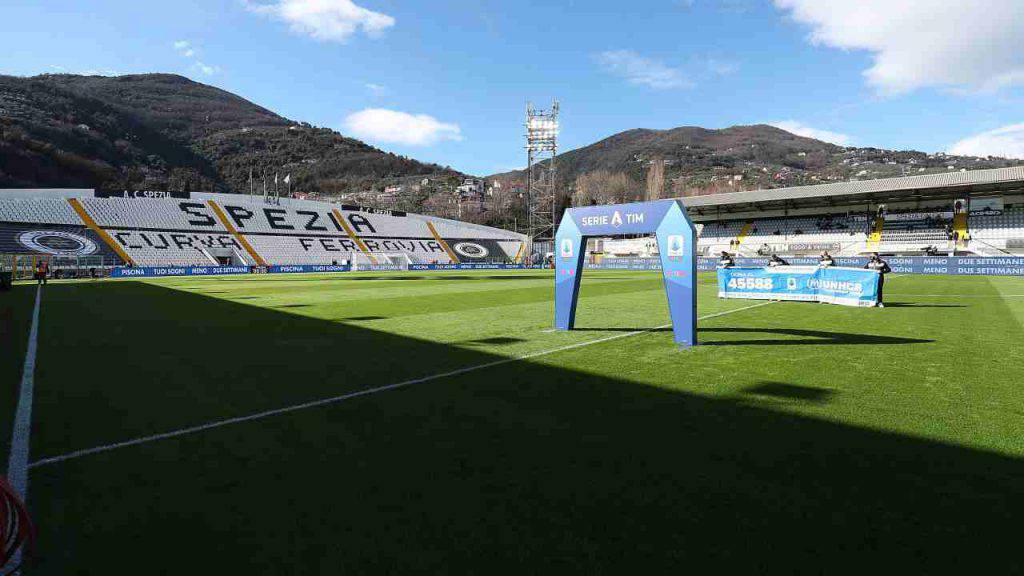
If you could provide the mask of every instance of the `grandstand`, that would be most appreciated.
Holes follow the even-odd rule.
[[[0,195],[0,254],[58,257],[97,266],[159,267],[164,266],[276,266],[314,264],[349,264],[371,268],[375,266],[399,267],[410,264],[509,263],[521,261],[529,248],[525,236],[495,228],[401,212],[284,198],[267,200],[247,196],[206,193],[121,193],[90,190],[1,190]]]
[[[1024,167],[1006,168],[762,190],[685,198],[685,202],[700,229],[699,248],[704,256],[726,251],[751,256],[773,253],[796,256],[827,250],[839,256],[856,256],[875,251],[891,255],[918,255],[932,253],[955,255],[1002,256],[1024,254]]]

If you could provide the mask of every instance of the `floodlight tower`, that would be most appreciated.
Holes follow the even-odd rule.
[[[552,239],[557,225],[557,203],[555,157],[557,153],[557,137],[559,133],[559,102],[555,100],[550,110],[535,109],[532,103],[527,103],[527,115],[526,119],[528,163],[528,182],[526,200],[528,235],[531,239]]]

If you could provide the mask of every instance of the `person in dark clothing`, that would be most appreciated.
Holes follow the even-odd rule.
[[[770,258],[768,264],[769,267],[785,266],[789,263],[776,254],[773,254]]]
[[[731,268],[735,266],[735,262],[732,256],[726,251],[722,251],[719,262],[719,268]]]
[[[826,250],[821,253],[819,260],[819,266],[824,267],[829,267],[834,265],[834,260],[827,250]]]
[[[873,253],[868,261],[863,268],[879,271],[878,298],[878,307],[884,307],[884,299],[883,294],[885,275],[891,272],[891,269],[887,262],[881,259],[877,253]]]
[[[48,269],[48,263],[44,260],[38,260],[36,267],[36,276],[37,284],[46,285],[47,281]]]

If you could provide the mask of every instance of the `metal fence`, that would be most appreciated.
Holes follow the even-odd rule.
[[[0,272],[10,273],[14,280],[33,280],[37,265],[43,260],[47,263],[50,277],[55,279],[68,278],[89,278],[109,276],[111,270],[120,264],[116,259],[97,255],[74,257],[34,255],[0,254]]]

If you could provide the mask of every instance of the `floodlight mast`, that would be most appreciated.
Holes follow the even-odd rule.
[[[557,139],[559,132],[559,103],[555,99],[550,110],[538,110],[528,101],[526,118],[528,163],[528,179],[526,195],[527,225],[527,234],[531,240],[552,240],[558,224],[555,157],[557,153]]]

